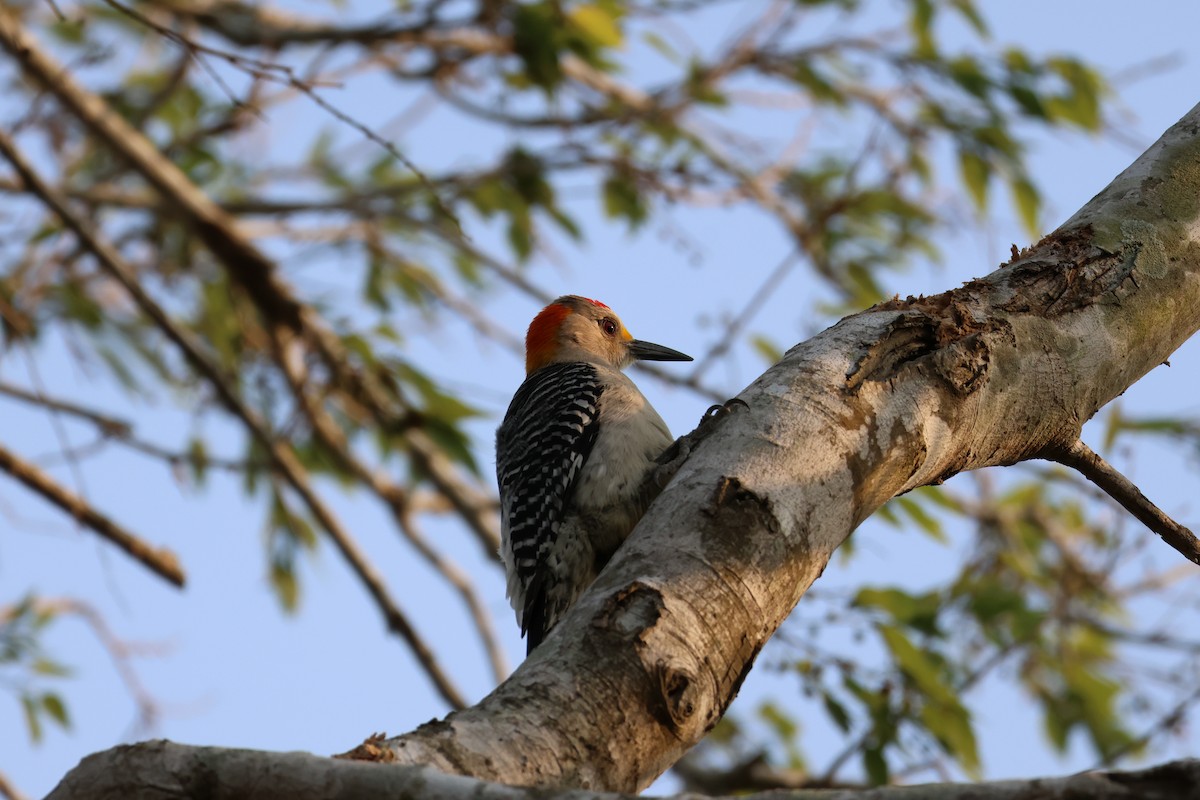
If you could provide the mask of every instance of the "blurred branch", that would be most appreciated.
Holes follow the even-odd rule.
[[[0,798],[7,800],[28,800],[28,796],[16,788],[8,779],[6,775],[0,772]]]
[[[223,266],[233,282],[242,287],[271,329],[284,328],[303,335],[320,355],[346,398],[364,404],[386,429],[395,426],[400,415],[386,392],[373,377],[355,369],[342,343],[314,309],[297,299],[276,273],[274,263],[238,231],[236,221],[200,189],[178,167],[163,156],[146,137],[110,110],[104,100],[78,85],[64,69],[41,51],[7,12],[0,12],[0,46],[12,53],[30,77],[49,90],[115,154],[127,162],[178,211]],[[446,496],[489,552],[499,547],[499,536],[489,497],[461,480],[450,461],[424,432],[414,429],[406,431],[405,444],[415,463]]]
[[[115,635],[101,614],[91,604],[72,598],[38,598],[35,602],[35,607],[38,611],[57,615],[66,614],[77,617],[84,622],[108,654],[118,675],[138,708],[138,729],[144,732],[153,730],[159,713],[158,703],[146,689],[129,661],[137,650],[146,651],[146,646],[139,647],[122,640]]]
[[[303,354],[299,348],[278,336],[274,340],[277,362],[281,365],[294,399],[325,449],[344,467],[384,502],[406,539],[412,543],[422,557],[460,594],[467,606],[486,650],[490,657],[497,682],[501,681],[509,674],[489,618],[465,575],[453,564],[437,554],[419,534],[408,509],[408,497],[402,487],[390,481],[379,471],[373,469],[356,457],[340,428],[306,384],[307,371],[303,368]],[[410,625],[397,630],[416,651],[422,645]]]
[[[1186,695],[1161,717],[1141,735],[1131,739],[1128,743],[1107,754],[1097,765],[1097,769],[1111,766],[1121,759],[1144,749],[1157,736],[1171,729],[1184,725],[1189,709],[1200,700],[1200,686]]]
[[[690,754],[679,760],[672,769],[672,773],[682,782],[684,791],[708,796],[725,795],[738,795],[750,792],[765,792],[781,790],[830,789],[861,790],[865,788],[862,784],[831,782],[825,779],[813,776],[804,770],[773,767],[768,763],[765,754],[760,753],[740,761],[726,770],[702,766],[696,757]]]
[[[114,544],[153,572],[179,588],[184,587],[185,577],[175,554],[164,548],[156,548],[143,541],[98,511],[87,502],[56,482],[39,468],[0,446],[0,469],[70,515],[80,523]]]
[[[306,96],[319,107],[341,122],[348,125],[385,150],[414,174],[425,189],[438,212],[462,234],[461,227],[456,216],[443,204],[435,188],[425,175],[393,144],[333,105],[318,94],[313,82],[300,79],[290,66],[246,57],[240,54],[208,47],[170,28],[160,25],[145,15],[118,0],[102,0],[108,5],[182,48],[191,58],[200,61],[203,54],[221,59],[260,78],[278,81]],[[218,73],[206,66],[207,71],[219,83],[224,84]],[[227,90],[236,106],[241,103]]]
[[[779,285],[796,264],[797,256],[796,252],[790,252],[761,283],[759,287],[738,314],[729,321],[719,339],[697,363],[687,378],[689,384],[697,384],[704,373],[729,351],[738,335],[743,331],[753,317],[776,292]]]
[[[455,564],[433,548],[418,526],[410,512],[404,515],[400,525],[402,533],[433,569],[455,588],[466,605],[487,654],[493,676],[498,684],[508,677],[510,669],[502,647],[496,635],[491,617],[475,589],[470,577]]]
[[[164,461],[174,467],[189,464],[241,473],[250,469],[265,466],[252,460],[241,460],[221,458],[205,454],[201,457],[184,451],[176,451],[136,438],[133,434],[134,427],[132,422],[59,398],[55,398],[0,381],[0,395],[29,404],[83,420],[95,426],[101,439],[93,445],[109,441],[118,442],[133,450]]]
[[[173,322],[169,316],[140,285],[133,270],[123,261],[113,248],[95,234],[90,225],[76,216],[59,193],[43,181],[19,152],[10,138],[0,131],[0,152],[11,164],[28,186],[62,221],[94,256],[100,265],[124,287],[134,301],[216,392],[223,405],[240,420],[250,433],[271,455],[276,467],[329,536],[370,594],[384,616],[389,628],[405,637],[420,664],[450,706],[462,707],[466,702],[442,670],[432,652],[416,635],[407,618],[388,594],[380,577],[349,533],[316,493],[309,476],[290,445],[276,439],[268,432],[265,422],[241,401],[222,372],[191,333]],[[0,11],[0,42],[5,32],[6,16]]]

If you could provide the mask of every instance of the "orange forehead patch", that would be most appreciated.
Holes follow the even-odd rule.
[[[594,299],[588,298],[583,298],[588,302],[600,308],[611,311],[611,308],[603,302]]]
[[[554,303],[545,308],[535,316],[527,331],[525,344],[526,348],[526,367],[528,375],[546,363],[554,354],[556,346],[556,337],[563,320],[573,312],[564,304]]]

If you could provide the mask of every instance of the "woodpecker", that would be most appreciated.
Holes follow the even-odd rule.
[[[577,296],[560,296],[533,319],[526,336],[526,378],[517,391],[497,432],[497,473],[501,505],[501,553],[507,575],[507,591],[530,654],[598,574],[644,513],[647,501],[640,490],[657,457],[674,442],[665,423],[622,369],[637,360],[692,361],[691,357],[666,347],[634,339],[614,312],[604,303]]]

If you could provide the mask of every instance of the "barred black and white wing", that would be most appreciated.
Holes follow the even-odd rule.
[[[497,434],[497,473],[501,501],[502,555],[508,574],[508,590],[531,653],[557,619],[548,619],[547,593],[554,581],[563,579],[555,545],[564,514],[599,432],[599,402],[603,387],[595,367],[586,363],[574,362],[549,365],[531,374],[516,392]]]

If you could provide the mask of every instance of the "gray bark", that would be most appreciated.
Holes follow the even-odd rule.
[[[1174,351],[1200,324],[1200,115],[1199,105],[1060,229],[994,273],[939,296],[892,301],[852,316],[795,348],[740,395],[749,409],[734,413],[702,441],[601,576],[541,647],[505,682],[479,704],[394,739],[367,741],[353,755],[520,785],[634,792],[649,784],[711,729],[731,702],[759,651],[857,524],[895,495],[979,467],[1010,464],[1070,448],[1086,420]],[[262,774],[288,774],[286,765],[303,758],[309,796],[338,796],[334,776],[367,767],[275,754],[207,757],[217,751],[195,749],[179,755],[165,745],[157,768],[150,750],[140,775],[149,797],[187,761],[195,778],[179,794],[192,797],[212,786],[232,786],[246,759]],[[1195,797],[1198,770],[1189,762],[1165,797]],[[950,797],[1050,797],[1062,794],[989,794],[961,786]],[[72,772],[53,797],[76,797],[81,778]],[[899,797],[895,790],[873,790],[853,797]],[[412,773],[429,782],[436,777],[429,770]]]
[[[87,757],[46,800],[141,800],[201,797],[211,800],[293,800],[310,796],[324,800],[358,800],[369,797],[434,798],[441,800],[545,800],[545,789],[513,787],[445,773],[428,766],[383,767],[376,764],[323,758],[305,753],[264,753],[259,751],[185,746],[161,740],[116,748]],[[1200,800],[1200,760],[1185,760],[1136,771],[1095,771],[1062,778],[878,788],[866,790],[814,789],[770,792],[757,795],[739,795],[740,800],[910,800],[1194,800]],[[563,800],[620,800],[634,795],[565,789],[552,795]]]

